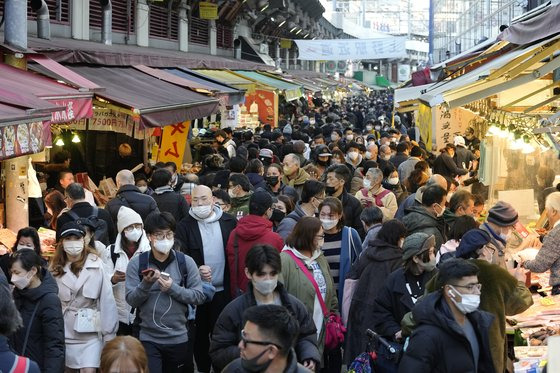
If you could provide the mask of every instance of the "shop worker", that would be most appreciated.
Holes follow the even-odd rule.
[[[118,172],[116,176],[116,185],[118,189],[116,196],[106,204],[106,208],[109,212],[113,221],[116,222],[118,213],[121,206],[125,206],[130,208],[135,211],[144,218],[153,212],[159,212],[158,206],[152,197],[143,193],[135,184],[134,176],[130,170],[125,169]]]
[[[542,246],[534,260],[524,261],[521,265],[532,272],[541,273],[550,269],[550,286],[552,286],[552,295],[560,294],[560,192],[554,192],[549,195],[546,200],[546,208],[549,228],[552,228],[545,237]]]
[[[231,199],[231,208],[229,212],[232,215],[238,220],[249,214],[249,200],[253,192],[253,188],[248,178],[245,174],[233,173],[229,175],[228,188],[228,193]]]
[[[503,201],[498,201],[488,212],[487,221],[479,227],[490,235],[490,242],[487,246],[494,250],[494,256],[496,256],[494,262],[504,268],[506,268],[506,262],[509,258],[506,258],[506,245],[514,230],[514,226],[518,221],[518,214],[511,204]]]
[[[68,170],[64,170],[59,173],[58,183],[55,188],[57,190],[63,194],[68,186],[69,185],[75,182],[73,173]],[[96,205],[93,194],[88,190],[84,188],[85,198],[86,202],[93,206],[97,206]]]
[[[179,251],[179,244],[175,239],[175,221],[170,213],[157,213],[149,214],[145,220],[145,230],[152,249],[131,259],[126,270],[126,302],[135,309],[140,321],[139,338],[145,349],[148,357],[149,373],[181,373],[187,371],[193,372],[193,367],[185,367],[192,359],[193,351],[188,349],[187,317],[189,306],[201,304],[206,300],[199,271],[193,259]]]
[[[342,202],[344,219],[344,225],[356,229],[362,238],[366,236],[360,219],[360,215],[363,209],[359,200],[355,197],[346,192],[345,185],[350,182],[351,178],[350,170],[344,165],[332,165],[327,168],[326,175],[326,194],[337,198]]]
[[[282,183],[289,186],[293,187],[297,192],[300,197],[303,188],[303,184],[310,178],[309,174],[301,168],[301,161],[299,157],[294,153],[290,153],[285,156],[283,160],[283,174]]]
[[[97,225],[102,232],[95,238],[106,246],[115,241],[116,233],[112,218],[107,210],[93,206],[86,200],[85,191],[83,187],[78,183],[72,183],[65,189],[65,199],[67,206],[70,209],[58,216],[57,225],[57,235],[56,233],[57,242],[60,238],[60,233],[63,227],[66,223],[80,219],[87,219],[96,216],[97,220],[101,220],[105,223]]]
[[[185,180],[183,176],[177,172],[177,166],[175,162],[166,162],[164,168],[170,172],[172,174],[171,179],[171,186],[176,193],[180,193],[182,187],[185,182]]]
[[[177,224],[176,236],[181,243],[182,251],[192,257],[198,267],[202,280],[212,284],[216,290],[211,302],[198,306],[196,316],[196,343],[194,347],[194,353],[198,370],[202,372],[210,372],[210,358],[208,354],[210,342],[209,337],[218,317],[230,299],[230,281],[229,268],[226,261],[226,247],[228,238],[237,224],[237,220],[229,214],[223,212],[219,205],[214,203],[211,189],[203,185],[194,187],[192,194],[192,204],[188,215]]]
[[[247,309],[242,316],[245,322],[241,335],[241,339],[239,343],[240,357],[228,365],[222,372],[226,373],[249,372],[269,372],[302,373],[311,371],[298,364],[293,348],[300,329],[297,320],[290,314],[286,308],[278,305],[258,305]]]
[[[480,270],[473,262],[462,259],[450,259],[439,266],[439,274],[435,292],[429,294],[418,300],[411,312],[417,325],[412,334],[405,352],[400,362],[399,373],[430,373],[434,372],[449,373],[496,373],[492,360],[488,335],[489,329],[494,320],[494,316],[487,312],[479,310],[481,287],[478,276]]]
[[[476,158],[470,150],[466,148],[466,144],[465,139],[461,136],[455,136],[454,140],[454,144],[456,148],[454,159],[457,167],[469,170],[473,167]]]

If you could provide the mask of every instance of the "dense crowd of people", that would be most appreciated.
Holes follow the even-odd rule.
[[[542,243],[535,235],[522,240],[520,247],[542,247],[535,259],[515,263],[507,247],[519,215],[509,203],[499,202],[483,214],[488,191],[477,180],[479,142],[471,128],[435,155],[429,153],[409,115],[392,114],[392,94],[380,92],[346,98],[335,104],[315,97],[312,108],[303,100],[292,104],[290,120],[282,118],[277,129],[266,124],[255,131],[218,130],[196,150],[202,166],[197,174],[181,174],[174,163],[158,163],[135,174],[123,167],[116,174],[117,195],[102,208],[97,206],[89,191],[74,181],[63,151],[56,158],[54,189],[45,191],[47,214],[41,224],[56,230],[57,244],[54,257],[43,259],[39,237],[34,227],[20,229],[13,250],[0,258],[0,326],[0,372],[26,365],[29,372],[195,372],[340,372],[343,366],[367,366],[371,349],[377,350],[376,372],[506,372],[508,360],[504,317],[522,312],[532,304],[531,292],[525,285],[526,271],[551,271],[552,294],[560,294],[560,192],[550,192],[545,199],[550,231]],[[130,153],[124,143],[122,157]]]

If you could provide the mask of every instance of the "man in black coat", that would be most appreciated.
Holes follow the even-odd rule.
[[[276,280],[281,271],[281,260],[277,249],[268,245],[255,245],[247,254],[245,262],[245,274],[250,280],[247,287],[247,292],[236,298],[224,308],[215,325],[210,348],[210,353],[215,371],[221,371],[228,364],[240,356],[239,342],[244,325],[243,314],[245,310],[258,304],[274,304],[277,300],[299,321],[299,334],[294,347],[298,361],[304,364],[309,369],[319,368],[321,358],[317,346],[316,330],[314,322],[302,302],[287,292],[281,283]]]
[[[179,221],[176,228],[176,237],[181,243],[181,248],[183,252],[193,258],[199,269],[202,280],[211,283],[216,288],[216,292],[211,302],[198,306],[196,316],[196,332],[197,340],[194,346],[194,353],[198,369],[203,372],[210,372],[209,341],[209,336],[221,312],[230,300],[230,279],[225,248],[230,234],[236,226],[237,220],[231,215],[223,212],[219,206],[213,204],[212,190],[203,184],[194,188],[191,195],[192,206],[186,217]]]
[[[126,206],[137,212],[144,220],[151,212],[159,212],[158,206],[152,197],[142,193],[135,185],[134,176],[130,170],[122,170],[117,173],[116,180],[118,191],[115,197],[107,203],[106,207],[116,225],[118,212],[121,206]]]
[[[74,214],[80,218],[89,218],[94,215],[94,209],[97,209],[97,217],[105,222],[107,229],[107,234],[105,237],[101,237],[100,240],[104,245],[109,245],[115,241],[116,235],[115,225],[108,211],[104,209],[95,207],[86,201],[85,192],[84,188],[79,183],[73,183],[68,185],[65,191],[65,200],[70,210],[61,214],[58,218],[56,236],[57,242],[60,238],[61,229],[66,223],[77,220],[72,216]]]
[[[418,326],[413,331],[406,351],[401,360],[399,367],[399,372],[404,373],[412,372],[419,373],[445,372],[458,373],[476,372],[481,373],[494,373],[495,369],[492,361],[488,336],[490,326],[494,320],[494,316],[487,312],[478,310],[481,289],[478,280],[478,267],[469,261],[462,259],[451,259],[440,265],[437,285],[439,290],[425,296],[417,302],[412,312],[414,319]]]

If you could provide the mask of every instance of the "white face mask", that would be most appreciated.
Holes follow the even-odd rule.
[[[388,184],[393,185],[397,185],[399,182],[399,178],[397,177],[392,177],[394,178],[390,178],[387,180]]]
[[[331,137],[331,139],[333,142],[338,140],[338,135],[336,134],[332,134]]]
[[[233,193],[233,189],[228,189],[228,194],[230,197],[231,198],[236,198],[236,196],[234,192]]]
[[[268,295],[270,294],[276,289],[277,285],[277,277],[276,279],[264,280],[253,280],[253,285],[256,290],[260,293],[264,295]]]
[[[449,192],[447,195],[447,202],[449,203],[454,193],[455,192]]]
[[[146,192],[148,187],[146,186],[138,186],[138,189],[143,193],[145,193]]]
[[[363,187],[369,190],[371,188],[372,184],[370,180],[368,179],[364,179],[363,182]]]
[[[387,161],[390,160],[391,156],[391,154],[388,154],[384,155],[381,157],[382,159]]]
[[[138,242],[143,233],[142,229],[138,229],[136,228],[130,231],[126,231],[124,232],[125,236],[129,241],[134,242]]]
[[[204,206],[199,206],[193,207],[191,208],[194,214],[198,217],[202,219],[204,219],[208,217],[211,214],[212,210],[212,206],[210,205],[202,205]]]
[[[348,141],[352,141],[354,139],[354,135],[347,135],[346,138]]]
[[[372,132],[370,131],[374,128],[371,126],[366,126],[366,130],[369,132]]]
[[[81,240],[76,241],[74,240],[64,240],[63,243],[63,248],[66,253],[71,256],[77,256],[81,254],[84,249],[84,242]]]
[[[331,220],[329,219],[320,219],[324,230],[326,231],[331,229],[337,225],[339,221],[338,219]]]
[[[459,310],[461,313],[466,314],[471,313],[475,311],[479,308],[480,302],[480,294],[461,294],[461,298],[462,298],[461,302],[457,302],[451,294],[453,294],[450,290],[450,298],[451,300]],[[451,288],[457,293],[459,292],[450,285]]]
[[[348,153],[348,157],[353,161],[357,160],[359,156],[359,154],[360,153],[356,152],[353,151]]]
[[[436,267],[436,257],[434,256],[435,257],[431,258],[429,262],[422,262],[418,263],[419,265],[425,272],[429,272],[433,271]]]
[[[20,244],[18,244],[16,248],[16,252],[17,251],[24,249],[29,249],[34,250],[34,247],[33,246],[29,246]]]
[[[11,279],[12,284],[17,288],[21,290],[26,288],[29,286],[31,279],[33,276],[31,272],[28,272],[28,273],[24,275],[20,275],[12,274]]]
[[[370,160],[371,158],[372,160],[372,155],[370,151],[366,151],[365,155],[366,159]]]
[[[161,240],[156,240],[153,244],[154,248],[159,252],[163,254],[165,254],[169,253],[174,244],[174,240],[163,239]]]

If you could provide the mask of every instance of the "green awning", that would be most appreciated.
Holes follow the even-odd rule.
[[[391,83],[383,76],[376,76],[376,84],[377,86],[386,87],[390,87],[391,85]]]
[[[291,83],[252,71],[239,71],[239,70],[234,72],[242,76],[263,84],[267,85],[279,90],[284,94],[287,101],[291,101],[299,98],[303,96],[303,91],[302,86],[295,84]]]

